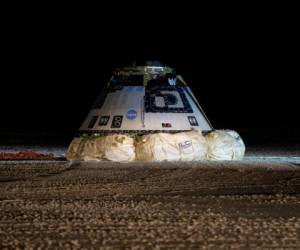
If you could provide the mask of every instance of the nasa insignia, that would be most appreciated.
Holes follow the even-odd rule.
[[[137,115],[137,113],[134,109],[130,109],[132,110],[129,110],[126,114],[127,119],[132,120],[136,119]]]

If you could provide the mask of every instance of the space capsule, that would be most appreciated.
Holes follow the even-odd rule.
[[[244,143],[236,132],[230,131],[218,131],[213,128],[196,98],[181,76],[176,74],[175,70],[169,67],[163,66],[158,62],[148,62],[141,66],[133,66],[115,69],[111,78],[95,102],[81,126],[79,130],[79,136],[72,141],[67,152],[67,159],[71,160],[98,161],[106,160],[122,162],[139,161],[188,161],[211,160],[235,160],[242,159],[245,151]]]
[[[169,67],[159,66],[153,66],[153,63],[147,63],[152,66],[141,66],[120,68],[115,70],[111,79],[97,99],[80,128],[80,133],[85,133],[89,134],[96,133],[136,133],[173,132],[188,131],[194,129],[204,131],[212,130],[212,126],[194,95],[181,76],[175,74],[175,70]]]

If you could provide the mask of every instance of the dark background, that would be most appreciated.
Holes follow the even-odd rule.
[[[159,60],[164,64],[175,68],[191,87],[214,127],[235,129],[248,139],[268,134],[263,140],[275,141],[280,137],[282,141],[298,141],[300,128],[299,117],[299,48],[298,28],[293,14],[279,12],[280,6],[275,12],[268,9],[262,11],[236,12],[210,11],[208,15],[201,7],[185,9],[180,6],[174,10],[166,8],[159,11],[128,9],[103,8],[97,13],[82,15],[78,12],[72,12],[28,14],[18,16],[19,11],[4,19],[2,36],[1,57],[2,64],[1,85],[1,112],[0,133],[2,137],[17,134],[29,135],[35,133],[47,135],[63,135],[66,141],[75,134],[89,109],[104,85],[109,79],[114,68],[126,65],[135,60]]]

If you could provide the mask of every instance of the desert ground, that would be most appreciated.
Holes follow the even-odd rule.
[[[263,151],[254,149],[246,154],[245,161],[237,162],[150,163],[137,162],[124,164],[107,162],[87,163],[60,161],[0,161],[0,249],[91,249],[240,249],[300,249],[300,171],[298,150],[286,154],[279,151],[268,155]],[[61,153],[62,149],[54,149]]]

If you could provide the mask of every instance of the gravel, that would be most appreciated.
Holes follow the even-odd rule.
[[[74,249],[205,249],[300,249],[300,179],[299,168],[289,164],[274,163],[264,164],[252,162],[209,162],[182,164],[136,163],[132,164],[100,163],[37,162],[0,162],[0,249],[43,249],[47,248]]]

